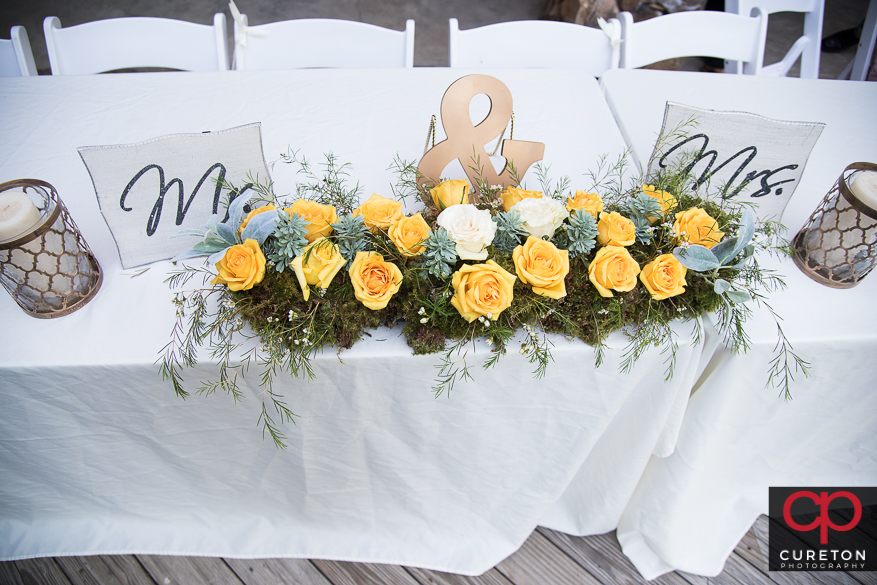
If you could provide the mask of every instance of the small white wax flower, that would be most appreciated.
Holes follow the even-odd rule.
[[[424,307],[420,307],[418,314],[422,315],[425,314],[425,309]]]
[[[549,197],[541,197],[537,198],[524,198],[510,209],[519,213],[524,223],[524,229],[532,236],[539,238],[546,236],[551,239],[555,232],[569,216],[569,212],[561,202]]]
[[[427,323],[429,320],[429,318],[425,317],[424,317],[420,319],[420,323],[423,324]]]
[[[447,230],[451,238],[455,242],[457,255],[464,260],[487,260],[487,246],[492,243],[497,227],[489,211],[485,210],[479,210],[474,204],[457,204],[449,207],[440,213],[436,221],[437,225]]]

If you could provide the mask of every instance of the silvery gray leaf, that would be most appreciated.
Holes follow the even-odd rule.
[[[743,303],[747,302],[751,300],[751,296],[747,292],[743,291],[729,291],[724,294],[733,302],[738,303]]]
[[[731,284],[727,281],[722,279],[718,279],[714,284],[714,292],[720,295],[724,294],[731,289]]]
[[[222,223],[218,224],[216,232],[228,245],[234,245],[238,243],[235,230],[233,230],[228,224]]]
[[[678,247],[674,249],[674,255],[685,267],[698,272],[705,272],[719,267],[720,265],[715,255],[708,249],[699,245],[692,245],[687,248]]]

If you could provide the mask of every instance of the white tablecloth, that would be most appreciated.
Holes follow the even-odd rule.
[[[220,129],[260,121],[268,161],[291,145],[315,162],[328,150],[350,164],[365,191],[389,195],[389,164],[396,152],[410,160],[420,157],[430,114],[437,113],[445,88],[463,73],[444,69],[413,70],[181,73],[0,80],[0,120],[7,136],[0,146],[0,179],[40,178],[55,185],[104,269],[104,285],[95,299],[80,311],[57,320],[28,318],[5,294],[0,297],[0,559],[58,555],[137,552],[244,557],[308,557],[404,564],[470,574],[483,572],[517,549],[542,520],[600,533],[615,527],[652,452],[671,453],[691,387],[710,351],[689,347],[690,326],[676,326],[682,343],[676,378],[663,383],[664,355],[648,351],[632,375],[617,374],[625,337],[614,334],[605,365],[595,370],[591,347],[558,339],[546,378],[534,382],[525,359],[517,353],[438,400],[430,393],[436,357],[413,357],[397,331],[382,330],[339,356],[329,349],[313,361],[317,377],[311,383],[284,377],[275,386],[300,418],[286,429],[290,448],[280,451],[256,429],[259,405],[257,376],[250,376],[240,405],[224,396],[178,400],[153,363],[169,337],[174,313],[170,292],[162,282],[170,265],[160,262],[141,275],[123,271],[76,146],[136,142],[166,134]],[[515,99],[516,139],[543,141],[553,177],[568,173],[578,187],[601,154],[615,155],[625,147],[594,79],[569,71],[503,71],[494,74],[508,84]],[[294,189],[291,171],[275,174],[279,194]],[[190,384],[217,371],[208,363],[186,377]],[[475,363],[488,357],[486,345],[478,343]]]
[[[746,356],[717,351],[690,402],[675,452],[668,458],[653,458],[619,525],[618,537],[625,553],[647,579],[675,569],[711,576],[721,572],[725,560],[759,514],[768,513],[768,486],[846,486],[877,485],[877,361],[877,311],[874,306],[877,275],[870,275],[854,289],[836,290],[817,284],[798,270],[791,260],[760,260],[783,275],[789,288],[771,295],[770,302],[783,318],[782,327],[797,352],[812,364],[810,379],[799,375],[792,385],[793,400],[785,403],[775,390],[763,388],[776,339],[776,325],[765,310],[757,310],[746,328],[752,335],[752,348]],[[877,84],[869,83],[703,74],[619,70],[608,72],[600,82],[621,129],[642,158],[648,157],[660,128],[666,100],[703,108],[749,112],[784,120],[825,122],[825,130],[813,150],[801,180],[782,220],[794,236],[848,164],[859,161],[877,162]]]

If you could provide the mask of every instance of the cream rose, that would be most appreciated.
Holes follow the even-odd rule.
[[[626,248],[619,246],[609,246],[601,247],[588,267],[589,273],[589,279],[602,297],[610,297],[614,296],[611,291],[627,292],[635,287],[640,268],[638,264],[630,255]]]
[[[486,210],[480,210],[471,204],[461,204],[450,206],[440,213],[436,221],[437,225],[445,229],[456,244],[457,255],[464,260],[483,260],[487,258],[487,246],[491,244],[495,235],[497,228],[496,224],[492,219],[490,212]]]
[[[641,281],[649,292],[654,300],[663,300],[684,293],[686,284],[685,277],[687,270],[672,254],[664,254],[659,256],[645,266],[639,276]]]
[[[551,239],[555,232],[569,216],[569,212],[560,201],[547,197],[525,198],[514,205],[511,210],[519,213],[524,223],[524,229],[532,236],[539,238],[546,236]]]
[[[249,290],[264,279],[266,260],[256,240],[248,238],[243,244],[233,245],[227,249],[223,258],[216,263],[217,275],[210,284],[226,284],[230,290],[235,291]]]
[[[425,249],[424,242],[431,236],[431,231],[428,225],[419,212],[411,217],[402,216],[392,221],[388,232],[388,236],[402,255],[410,257],[422,254]]]
[[[653,185],[644,184],[642,187],[643,193],[659,202],[662,215],[665,215],[677,205],[677,201],[673,194],[666,191],[658,190]],[[656,222],[660,218],[658,217],[650,216],[646,218],[652,223]]]
[[[601,246],[630,246],[635,242],[636,234],[636,228],[634,223],[629,219],[616,212],[607,213],[601,211],[597,225],[598,232],[597,241]]]
[[[568,198],[566,204],[566,208],[569,212],[578,211],[585,211],[589,213],[597,220],[600,212],[604,211],[604,205],[602,199],[598,193],[592,193],[582,190],[578,190],[573,197]]]
[[[469,203],[469,183],[465,180],[446,180],[430,190],[431,197],[435,205],[441,211],[453,205]]]
[[[515,187],[508,187],[500,194],[503,204],[504,210],[507,212],[515,205],[524,199],[531,198],[540,198],[543,196],[542,192],[525,190]]]
[[[242,222],[238,230],[239,236],[248,224],[251,219],[257,215],[267,211],[276,210],[276,206],[273,204],[268,204],[261,207],[251,210]]]
[[[353,261],[348,271],[354,291],[355,298],[368,308],[372,310],[379,310],[385,308],[393,295],[399,290],[403,277],[399,268],[393,263],[384,261],[382,255],[373,252],[359,251]]]
[[[403,206],[401,202],[383,197],[374,193],[369,199],[353,211],[353,216],[364,215],[364,223],[375,231],[379,229],[386,231],[390,226],[393,220],[397,219],[403,215],[402,210]]]
[[[298,199],[290,206],[284,210],[290,215],[296,214],[310,222],[306,227],[308,231],[306,238],[309,243],[312,243],[319,238],[328,236],[333,232],[331,224],[339,221],[334,206],[321,204],[311,201],[303,199]]]
[[[569,252],[565,250],[558,250],[553,243],[529,235],[524,244],[515,248],[513,252],[513,259],[516,272],[521,281],[530,285],[535,293],[555,299],[560,299],[566,295],[565,278],[569,271]]]
[[[303,248],[302,253],[291,262],[291,266],[297,277],[305,301],[309,300],[310,292],[309,285],[315,285],[322,289],[328,288],[335,276],[344,265],[346,261],[341,255],[338,246],[324,238],[320,238]]]
[[[481,316],[486,316],[490,319],[496,319],[501,312],[510,306],[513,298],[513,286],[516,278],[491,259],[485,263],[476,265],[465,265],[453,275],[452,283],[455,293],[451,300],[452,304],[467,322],[471,322]]]
[[[720,242],[725,234],[719,230],[717,221],[708,214],[703,209],[695,207],[675,214],[676,220],[674,224],[674,228],[677,238],[677,242],[686,242],[711,248]]]

